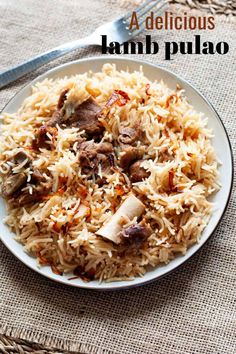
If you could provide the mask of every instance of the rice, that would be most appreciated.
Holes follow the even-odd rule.
[[[149,268],[168,263],[179,254],[185,254],[190,246],[197,242],[209,220],[213,209],[208,197],[219,189],[218,176],[218,163],[211,143],[212,133],[207,127],[207,119],[187,102],[183,91],[178,88],[171,90],[162,82],[150,82],[144,75],[142,70],[130,73],[126,71],[117,71],[115,65],[105,64],[101,72],[94,73],[90,72],[67,78],[54,80],[46,79],[32,87],[32,93],[22,104],[18,112],[11,114],[4,113],[0,140],[1,158],[0,174],[2,181],[12,167],[14,174],[25,168],[26,160],[19,165],[11,167],[7,161],[19,149],[26,151],[33,159],[33,167],[44,171],[44,176],[52,181],[52,193],[41,200],[24,206],[15,205],[7,201],[8,210],[5,222],[16,235],[16,239],[23,244],[27,252],[35,256],[39,264],[51,266],[54,272],[62,274],[80,270],[84,280],[97,279],[104,281],[127,280],[144,274]],[[60,92],[69,87],[71,95],[76,94],[83,101],[91,95],[99,105],[104,106],[115,90],[123,90],[131,99],[123,106],[112,106],[108,117],[101,119],[106,130],[101,141],[113,141],[119,130],[121,124],[139,125],[146,139],[145,152],[142,165],[149,173],[149,177],[130,186],[127,176],[116,171],[108,176],[105,186],[99,186],[94,179],[89,179],[83,173],[78,161],[79,152],[77,146],[78,136],[83,136],[83,132],[76,128],[62,128],[58,126],[56,139],[49,132],[48,136],[54,149],[41,148],[37,154],[29,148],[35,135],[35,131],[49,120],[55,110]],[[95,233],[108,221],[131,191],[140,198],[144,197],[145,211],[143,217],[151,227],[152,232],[146,241],[138,247],[127,247],[121,244],[115,244]],[[27,189],[32,192],[30,172],[28,170]],[[66,188],[60,193],[60,182],[63,178]],[[104,172],[99,167],[99,177],[103,178]],[[137,220],[125,220],[127,226]],[[174,188],[170,188],[170,183],[174,183]],[[116,155],[120,152],[115,148]]]

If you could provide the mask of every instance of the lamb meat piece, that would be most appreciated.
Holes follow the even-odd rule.
[[[10,160],[14,162],[15,164],[19,164],[19,165],[25,161],[26,161],[24,167],[28,167],[31,161],[31,157],[28,155],[23,151],[21,151],[17,152],[13,157],[12,156]]]
[[[69,89],[64,89],[61,93],[58,100],[57,107],[56,111],[53,113],[52,117],[47,124],[47,125],[51,127],[55,127],[58,123],[58,125],[62,124],[64,119],[63,114],[63,113],[62,109],[67,98],[66,96],[69,91]]]
[[[88,155],[84,152],[83,151],[80,155],[79,159],[80,165],[82,168],[82,174],[84,174],[88,176],[88,177],[92,175],[93,173],[97,173],[97,169],[98,161],[96,157],[97,156]]]
[[[98,119],[101,112],[101,108],[92,97],[90,97],[78,106],[75,99],[67,100],[65,102],[65,96],[58,104],[58,107],[62,105],[63,101],[63,105],[61,109],[55,111],[52,117],[47,124],[48,126],[55,127],[57,124],[61,126],[63,124],[72,127],[76,127],[81,130],[85,130],[86,133],[92,135],[101,133],[104,129],[104,128]]]
[[[21,205],[41,199],[42,196],[48,194],[52,187],[51,182],[46,180],[39,170],[35,169],[33,170],[31,162],[32,162],[32,158],[22,151],[19,151],[10,159],[14,162],[20,164],[25,161],[27,161],[23,167],[25,168],[30,166],[32,172],[30,182],[33,186],[33,191],[31,195],[27,190],[22,192],[22,188],[24,188],[27,184],[27,174],[24,172],[14,174],[11,172],[5,179],[2,184],[1,191],[3,197],[9,199],[10,202],[16,205]]]
[[[57,104],[57,108],[58,110],[62,109],[67,98],[66,96],[69,91],[69,88],[67,88],[63,90],[60,94],[59,99]]]
[[[19,165],[25,162],[25,163],[22,167],[26,168],[27,167],[29,166],[32,160],[32,159],[28,154],[21,150],[14,155],[8,158],[7,161],[9,161],[15,164],[15,165]]]
[[[8,198],[11,197],[26,185],[27,181],[27,175],[24,173],[18,173],[9,176],[6,178],[2,185],[2,195],[4,198]]]
[[[139,147],[135,147],[128,145],[122,149],[122,150],[120,154],[120,166],[126,171],[128,170],[130,166],[133,162],[142,158],[144,153],[144,152],[143,148]]]
[[[139,238],[146,239],[149,235],[150,237],[150,228],[146,227],[148,226],[141,225],[140,223],[136,225],[132,225],[128,227],[124,230],[123,237],[132,238]]]
[[[45,182],[46,180],[46,179],[41,173],[39,170],[35,169],[31,175],[31,181],[30,181],[31,183],[36,185],[37,184],[42,183],[40,182]]]
[[[113,150],[113,147],[111,143],[105,142],[97,144],[92,142],[84,142],[80,144],[80,154],[79,161],[82,168],[82,173],[90,175],[94,173],[95,175],[98,171],[98,165],[100,164],[104,173],[109,173],[112,166],[113,166],[114,158],[112,160],[111,158]]]
[[[143,180],[144,179],[149,177],[150,176],[150,172],[147,172],[141,165],[143,161],[141,160],[139,160],[137,161],[131,165],[129,170],[130,176],[130,180],[133,182],[138,182]]]
[[[42,197],[47,195],[51,192],[52,186],[52,185],[51,181],[46,180],[44,176],[39,177],[39,173],[38,172],[32,174],[33,178],[31,180],[32,184],[34,184],[33,189],[31,194],[30,195],[29,191],[25,191],[21,192],[21,188],[26,185],[27,179],[26,177],[25,182],[25,184],[23,185],[17,190],[12,194],[9,196],[11,197],[10,202],[14,205],[18,205],[22,206],[30,203],[39,201],[43,198]]]
[[[58,110],[58,108],[53,114],[51,118],[47,123],[47,126],[52,127],[56,127],[56,125],[57,125],[61,126],[59,125],[63,124],[64,120],[64,118],[62,110]]]
[[[35,137],[32,142],[32,147],[36,150],[38,150],[40,148],[49,148],[50,146],[50,141],[47,135],[48,131],[50,134],[50,127],[49,127],[46,125],[42,125],[38,130],[35,136]],[[50,126],[53,127],[53,126],[54,125]]]
[[[98,162],[101,166],[102,171],[107,174],[109,174],[111,171],[111,167],[112,167],[110,162],[110,158],[109,156],[104,154],[98,153],[97,158],[98,158]]]
[[[113,147],[111,143],[107,142],[105,142],[97,144],[93,142],[89,141],[83,141],[79,146],[80,152],[82,155],[82,156],[86,154],[88,156],[86,157],[92,158],[96,157],[99,154],[105,154],[103,155],[109,154],[113,152]]]
[[[101,108],[92,97],[90,97],[76,108],[74,112],[69,119],[73,126],[77,127],[81,130],[86,130],[84,131],[88,134],[97,134],[101,133],[104,129],[104,128],[101,123],[98,119],[101,112]]]
[[[83,169],[85,173],[92,169],[95,168],[96,164],[97,153],[96,146],[93,142],[82,142],[79,147],[80,153],[79,160],[80,164]]]
[[[100,153],[104,154],[108,154],[113,152],[113,145],[111,143],[107,142],[102,142],[104,143],[100,143],[97,147],[97,151]]]
[[[28,192],[25,192],[20,195],[20,196],[13,200],[13,204],[21,206],[25,205],[30,203],[39,201],[41,199],[41,195],[37,195],[36,193],[29,194]]]
[[[143,221],[142,222],[129,226],[123,230],[121,237],[121,240],[126,243],[140,247],[143,242],[151,235],[152,231],[150,226]]]
[[[95,175],[96,181],[96,182],[100,188],[101,187],[107,182],[107,179],[104,177],[102,177],[102,178],[97,175]]]
[[[22,188],[26,185],[27,181],[27,176],[24,172],[20,172],[13,175],[12,170],[6,177],[2,185],[2,194],[4,198],[8,198],[13,196],[14,195],[19,193]],[[17,165],[21,164],[25,161],[23,168],[27,168],[30,164],[31,162],[31,157],[27,155],[24,151],[19,151],[14,155],[9,159],[9,160]]]
[[[28,204],[32,202],[36,202],[42,199],[42,197],[46,195],[51,191],[52,185],[51,181],[46,181],[44,177],[42,176],[44,178],[44,182],[38,182],[33,189],[33,191],[31,195],[28,191],[26,191],[22,193],[16,198],[15,203],[22,205]]]
[[[51,191],[52,187],[52,181],[50,180],[46,180],[46,178],[44,182],[41,182],[37,185],[36,185],[35,189],[37,193],[42,195],[46,195]]]
[[[121,128],[119,137],[118,138],[119,143],[123,144],[127,144],[132,145],[139,139],[140,134],[140,130],[137,128],[138,129],[127,127],[123,127],[125,128]]]

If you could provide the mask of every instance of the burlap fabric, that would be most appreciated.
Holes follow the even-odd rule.
[[[150,285],[126,291],[103,293],[67,287],[48,280],[30,270],[22,264],[0,243],[0,332],[11,336],[38,342],[45,345],[85,353],[228,353],[236,352],[235,267],[236,233],[235,216],[236,198],[234,189],[228,209],[217,231],[208,243],[188,264],[165,278]],[[121,13],[119,2],[93,0],[81,1],[62,0],[58,1],[0,0],[0,38],[1,70],[66,41],[81,37],[98,25]],[[226,40],[230,45],[230,53],[224,56],[177,55],[173,61],[163,61],[163,52],[155,56],[137,56],[138,58],[161,64],[179,74],[196,86],[215,106],[223,120],[230,136],[234,152],[236,150],[235,93],[235,77],[236,65],[235,60],[236,26],[221,19],[215,30],[202,33],[202,39],[214,41]],[[22,87],[32,79],[49,68],[67,61],[100,54],[99,49],[89,48],[69,55],[42,68],[0,92],[0,109]],[[192,40],[194,33],[188,32],[163,32],[153,34],[153,38],[161,44],[169,40]]]

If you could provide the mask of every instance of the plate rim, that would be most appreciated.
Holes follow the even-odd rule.
[[[16,252],[10,248],[3,238],[0,233],[0,240],[9,251],[20,261],[30,269],[45,277],[51,281],[55,281],[62,284],[82,289],[98,291],[113,291],[126,290],[146,285],[159,280],[176,271],[192,259],[207,243],[213,236],[224,216],[229,204],[232,193],[234,177],[234,166],[233,151],[230,139],[226,128],[220,116],[215,108],[208,98],[203,95],[201,91],[184,78],[160,64],[155,64],[149,61],[133,58],[121,56],[117,57],[107,56],[102,55],[100,56],[93,56],[70,61],[56,66],[46,71],[25,84],[14,94],[1,110],[0,113],[1,115],[9,104],[10,105],[17,95],[18,95],[25,89],[29,88],[48,74],[51,74],[69,66],[78,64],[82,62],[103,61],[105,60],[109,62],[120,61],[120,60],[129,62],[133,62],[149,66],[160,69],[175,77],[176,79],[181,81],[195,91],[196,94],[212,109],[226,136],[230,152],[230,161],[232,173],[231,172],[230,186],[226,203],[215,226],[206,239],[193,254],[189,255],[186,259],[182,258],[182,261],[176,266],[163,274],[155,276],[152,279],[144,280],[139,283],[132,283],[131,279],[130,284],[115,286],[116,282],[113,282],[114,286],[112,287],[108,287],[104,286],[105,282],[95,286],[91,285],[88,285],[92,283],[77,284],[73,283],[68,283],[68,278],[54,278],[48,274],[42,273],[38,267],[37,269],[37,263],[35,268],[29,264],[24,260],[20,259]],[[22,248],[24,246],[19,244]]]

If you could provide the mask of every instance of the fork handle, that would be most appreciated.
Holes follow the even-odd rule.
[[[35,70],[43,65],[48,63],[55,59],[60,57],[74,50],[87,45],[92,44],[90,36],[79,40],[67,43],[61,46],[55,48],[42,54],[32,58],[4,72],[0,73],[0,88],[1,88],[11,83],[21,77]]]

